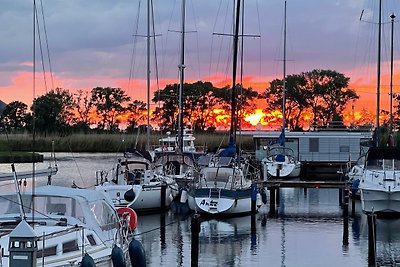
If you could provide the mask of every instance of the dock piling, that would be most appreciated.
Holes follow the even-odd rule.
[[[368,264],[374,266],[375,266],[376,262],[376,214],[372,213],[367,215],[368,225]]]
[[[191,266],[194,267],[198,266],[198,262],[199,244],[200,222],[200,217],[198,214],[194,214],[191,220],[191,232],[192,236],[191,245]]]

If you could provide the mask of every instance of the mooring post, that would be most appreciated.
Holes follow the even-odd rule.
[[[276,188],[276,206],[280,206],[280,188],[278,188],[280,187]]]
[[[376,215],[373,213],[367,215],[368,223],[368,264],[371,265],[375,266],[376,262]]]
[[[348,217],[349,200],[349,190],[350,189],[346,188],[344,190],[344,198],[345,202],[344,200],[343,211],[343,217]]]
[[[253,215],[257,213],[257,185],[256,183],[252,183],[251,186],[252,191],[251,200],[251,214]]]
[[[165,230],[165,226],[166,222],[165,218],[165,214],[166,213],[162,212],[160,214],[160,236],[161,248],[163,251],[166,247]]]
[[[276,209],[276,202],[275,189],[276,191],[275,187],[271,187],[270,189],[269,187],[270,193],[270,209],[269,211],[270,215],[275,215]]]
[[[164,181],[161,185],[160,196],[161,200],[159,201],[161,201],[160,206],[161,204],[161,210],[164,211],[165,211],[166,207],[166,190],[167,186],[165,182]]]
[[[199,243],[200,221],[200,217],[198,214],[194,214],[191,220],[191,233],[192,237],[191,244],[191,266],[194,267],[198,266]]]
[[[343,245],[346,246],[349,244],[348,237],[348,233],[349,233],[348,229],[349,219],[348,213],[349,201],[349,189],[347,188],[344,189],[345,197],[345,202],[343,208]]]

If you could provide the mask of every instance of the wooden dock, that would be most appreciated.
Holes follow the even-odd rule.
[[[259,184],[267,188],[330,188],[343,189],[348,188],[352,185],[347,182],[348,181],[328,180],[294,180],[286,179],[288,180],[278,179],[270,179],[266,181],[263,181]]]

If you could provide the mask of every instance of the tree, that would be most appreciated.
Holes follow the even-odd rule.
[[[126,130],[129,132],[133,132],[133,128],[134,130],[139,124],[139,122],[143,122],[146,118],[148,116],[144,113],[147,111],[146,103],[142,101],[136,100],[132,101],[134,102],[129,103],[128,108],[128,125]]]
[[[30,114],[27,113],[27,106],[25,103],[18,101],[14,101],[6,105],[6,106],[0,118],[1,122],[1,123],[7,131],[17,131],[22,129],[28,125],[30,117]]]
[[[94,104],[91,98],[91,96],[89,92],[81,90],[77,90],[79,91],[74,95],[74,106],[76,111],[73,124],[74,130],[81,131],[85,132],[86,133],[90,130],[90,126],[93,122],[93,118],[95,117],[93,108]]]
[[[346,77],[342,74],[331,70],[312,70],[314,71],[303,73],[303,74],[307,82],[307,89],[312,97],[307,100],[311,106],[311,111],[313,115],[314,124],[323,126],[324,127],[328,127],[334,116],[342,113],[348,102],[360,98],[353,89],[349,89],[348,86],[350,78]]]
[[[35,125],[35,130],[42,133],[46,134],[51,133],[66,133],[68,129],[69,125],[73,119],[73,112],[74,104],[72,95],[66,90],[59,88],[54,89],[44,95],[34,99],[31,109],[33,113]]]
[[[311,98],[310,93],[306,88],[306,81],[303,75],[289,75],[286,77],[285,106],[285,115],[286,127],[292,130],[297,130],[303,127],[301,119],[306,112],[309,107],[308,99]],[[262,95],[266,100],[267,104],[266,113],[272,113],[278,110],[282,113],[283,81],[284,80],[276,79],[270,82],[270,87],[266,89],[266,90]]]
[[[105,88],[101,87],[97,87],[92,89],[91,94],[91,100],[95,108],[98,115],[101,119],[97,123],[99,130],[105,130],[114,131],[118,129],[120,121],[118,117],[123,115],[126,110],[126,102],[130,101],[130,97],[120,88],[115,88],[107,87]]]
[[[359,98],[355,91],[348,88],[349,78],[340,73],[330,70],[314,70],[309,72],[305,72],[298,75],[290,75],[286,77],[285,108],[285,119],[289,128],[293,130],[297,130],[303,126],[301,120],[307,113],[312,115],[314,125],[328,127],[335,116],[340,117],[348,102]],[[266,89],[263,95],[266,98],[267,104],[266,112],[271,113],[277,110],[282,111],[282,100],[283,80],[276,79],[270,83],[270,87]]]

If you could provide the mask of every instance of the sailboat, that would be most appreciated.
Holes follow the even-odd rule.
[[[301,172],[301,162],[297,158],[291,148],[285,146],[285,140],[286,118],[285,112],[286,100],[285,93],[286,95],[286,2],[285,0],[284,13],[284,43],[283,76],[282,99],[282,129],[280,135],[276,140],[272,140],[269,145],[267,149],[267,155],[261,162],[263,173],[264,180],[268,179],[269,177],[278,178],[295,177],[299,177]]]
[[[360,180],[359,187],[362,209],[366,213],[389,214],[400,214],[400,148],[391,146],[385,147],[379,147],[380,142],[379,137],[379,123],[380,101],[380,65],[381,43],[382,8],[382,1],[380,0],[379,7],[378,62],[377,67],[378,71],[377,80],[377,107],[375,136],[375,147],[371,147],[367,153],[363,173]],[[393,29],[394,15],[392,15],[392,49],[393,47]],[[393,61],[393,56],[391,60]]]
[[[83,189],[55,186],[51,185],[51,177],[59,170],[50,166],[46,169],[36,171],[34,162],[32,172],[17,172],[13,163],[11,167],[15,190],[6,190],[0,194],[0,263],[0,267],[31,266],[62,267],[67,266],[125,266],[125,256],[128,250],[131,234],[136,226],[136,213],[130,209],[126,209],[118,213],[110,199],[105,195],[92,189]],[[35,178],[44,174],[48,179],[48,185],[37,187],[35,183]],[[32,179],[32,189],[23,191],[25,185],[17,181],[21,179]],[[36,33],[36,19],[37,12],[36,1],[33,1],[34,37]],[[33,85],[35,88],[35,58],[33,64]],[[3,174],[0,181],[8,181],[11,176]],[[33,41],[35,45],[35,36]]]
[[[241,1],[239,0],[236,4],[235,24],[233,37],[233,67],[232,88],[231,111],[231,121],[229,146],[215,154],[200,157],[198,162],[200,169],[198,175],[188,189],[188,202],[190,209],[207,216],[237,216],[252,213],[252,197],[256,198],[257,192],[252,182],[258,178],[251,173],[249,159],[242,154],[238,155],[236,148],[236,128],[237,124],[236,103],[236,77],[239,25],[240,9]]]
[[[194,142],[195,138],[190,128],[184,126],[183,117],[183,90],[184,86],[185,52],[185,25],[186,1],[182,0],[182,4],[181,8],[182,12],[181,17],[181,33],[179,75],[180,80],[179,87],[178,128],[178,132],[177,136],[173,137],[168,136],[160,139],[161,147],[155,149],[156,161],[155,159],[156,172],[158,174],[174,180],[181,188],[186,187],[187,183],[192,181],[195,167],[195,161],[199,156],[204,154],[205,150],[199,150],[195,147]]]
[[[136,149],[132,149],[126,152],[123,159],[118,159],[115,167],[111,172],[111,177],[108,177],[109,173],[102,170],[97,172],[97,181],[96,190],[101,191],[109,195],[116,207],[129,207],[135,209],[136,212],[141,213],[159,212],[168,208],[174,197],[178,192],[176,184],[173,179],[167,177],[156,173],[150,150],[149,139],[150,141],[150,50],[151,24],[150,20],[152,7],[152,1],[148,0],[147,5],[147,96],[147,136],[146,151],[140,151]]]

